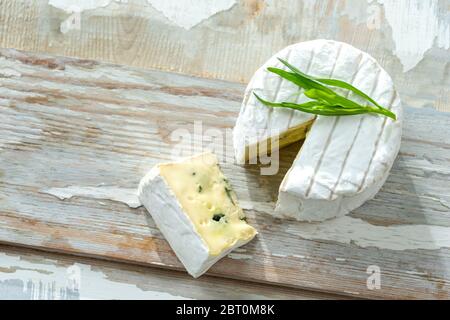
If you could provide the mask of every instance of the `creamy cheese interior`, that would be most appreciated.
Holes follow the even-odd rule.
[[[272,150],[277,147],[276,143],[266,143],[269,138],[280,136],[279,149],[292,142],[304,139],[301,150],[280,185],[277,203],[272,215],[284,218],[294,218],[301,221],[321,221],[346,214],[374,197],[386,180],[400,147],[402,127],[402,113],[401,102],[391,78],[373,57],[347,44],[330,40],[319,39],[291,45],[277,53],[255,72],[246,89],[243,103],[233,131],[233,144],[237,162],[241,163],[258,155],[265,155],[265,144]],[[277,58],[281,58],[308,74],[317,78],[339,79],[351,84],[397,115],[397,120],[374,114],[364,114],[347,117],[331,117],[311,114],[292,109],[269,107],[260,102],[253,93],[273,102],[281,102],[304,103],[310,100],[297,85],[268,70],[268,66],[288,70]],[[332,87],[335,91],[348,98],[361,104],[367,104],[366,100],[351,91],[336,87]],[[255,152],[254,145],[259,145],[260,152]],[[307,130],[296,130],[300,127]]]
[[[310,129],[315,119],[304,122],[283,132],[276,136],[272,136],[263,141],[257,142],[257,144],[249,145],[245,145],[245,161],[251,160],[252,156],[260,155],[265,156],[266,150],[267,148],[267,153],[270,154],[274,151],[276,151],[296,142],[306,139],[307,134]],[[271,144],[272,139],[278,139],[278,147],[276,148]],[[253,148],[257,148],[257,152],[249,152]],[[263,148],[259,147],[263,145]]]
[[[243,211],[238,205],[235,194],[232,190],[228,181],[221,171],[216,156],[209,152],[184,162],[163,164],[159,165],[161,175],[174,193],[185,212],[194,225],[196,230],[206,243],[211,255],[217,255],[236,244],[240,240],[248,240],[256,234],[256,229],[246,223]]]

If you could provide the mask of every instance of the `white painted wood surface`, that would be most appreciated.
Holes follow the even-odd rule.
[[[143,208],[134,209],[112,197],[121,188],[127,191],[135,187],[142,176],[154,163],[170,158],[174,145],[169,135],[175,130],[182,128],[192,132],[195,120],[203,120],[203,130],[215,128],[222,132],[234,125],[244,87],[240,84],[105,64],[92,61],[53,57],[7,50],[0,50],[0,112],[2,119],[0,126],[0,241],[44,249],[175,269],[182,269],[180,264]],[[210,270],[209,275],[318,290],[368,298],[449,298],[450,262],[449,179],[450,145],[441,138],[449,134],[450,115],[434,111],[407,108],[404,138],[399,157],[386,184],[376,198],[346,217],[319,224],[302,223],[272,219],[266,212],[272,209],[278,186],[299,146],[292,146],[281,152],[281,172],[276,176],[260,176],[258,166],[240,167],[233,164],[229,153],[222,159],[224,171],[229,178],[252,224],[261,232],[258,239],[221,261]],[[381,289],[369,290],[367,286],[367,268],[374,265],[381,269]],[[75,196],[62,201],[54,195],[56,189],[56,195]]]
[[[195,1],[197,6],[209,3],[210,8],[194,10],[184,10],[186,0],[101,0],[97,1],[63,0],[2,0],[0,4],[0,46],[67,56],[73,56],[141,67],[153,68],[206,77],[246,83],[257,68],[276,52],[288,45],[301,41],[323,38],[347,42],[373,55],[391,75],[405,104],[412,107],[434,108],[441,111],[450,111],[449,43],[450,35],[448,0],[247,0]]]
[[[249,282],[205,276],[199,279],[194,279],[185,273],[167,270],[104,261],[93,259],[41,252],[34,250],[0,245],[0,300],[9,299],[46,299],[50,300],[75,299],[291,299],[337,299],[335,295],[283,287],[271,286]]]
[[[266,0],[239,0],[229,9],[213,15],[176,17],[170,21],[170,15],[159,5],[171,2],[180,3],[184,1],[132,0],[125,1],[113,0],[88,1],[74,0],[26,0],[0,1],[0,46],[104,60],[144,67],[151,67],[236,81],[246,82],[257,66],[275,51],[292,42],[320,37],[342,40],[353,44],[377,57],[393,76],[407,105],[415,107],[431,107],[441,110],[449,111],[448,40],[448,2],[444,0],[398,0],[394,1],[326,0]],[[198,25],[182,25],[198,19]],[[78,8],[81,13],[77,15],[73,10]],[[97,196],[109,190],[102,189]],[[11,71],[6,70],[4,75],[8,76]]]

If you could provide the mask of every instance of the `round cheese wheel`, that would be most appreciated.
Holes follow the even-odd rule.
[[[280,217],[294,218],[298,220],[319,221],[346,214],[375,196],[385,181],[396,157],[400,146],[402,126],[402,115],[401,102],[392,80],[385,70],[368,54],[348,44],[330,40],[315,40],[295,44],[287,47],[274,55],[255,73],[247,87],[241,109],[233,133],[235,155],[238,162],[242,162],[251,155],[255,146],[277,137],[279,147],[305,139],[300,151],[282,182],[274,215]],[[267,100],[277,102],[292,102],[301,103],[309,100],[296,85],[267,70],[270,66],[288,70],[277,58],[284,59],[305,73],[314,77],[339,79],[350,83],[396,114],[397,120],[376,114],[368,114],[348,116],[317,116],[292,109],[267,107],[257,100],[253,92]],[[354,101],[366,103],[363,99],[349,91],[333,87],[332,89]],[[270,145],[277,147],[276,142]]]

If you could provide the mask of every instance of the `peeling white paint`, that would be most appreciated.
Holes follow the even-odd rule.
[[[450,209],[450,203],[442,199],[437,200],[445,207]]]
[[[275,204],[272,202],[261,202],[257,201],[239,200],[239,204],[243,210],[251,210],[265,212],[271,212],[274,210]]]
[[[360,293],[355,291],[351,291],[345,290],[343,292],[347,294],[356,295],[360,295]]]
[[[425,272],[423,272],[411,271],[407,270],[407,271],[404,272],[411,275],[425,276],[429,274]]]
[[[439,29],[437,37],[437,46],[446,50],[450,49],[450,23],[448,20],[447,23],[443,22],[442,21],[439,25]]]
[[[423,58],[425,53],[436,43],[438,47],[445,49],[449,49],[450,45],[450,20],[439,17],[439,11],[438,0],[377,0],[378,3],[384,5],[385,16],[392,30],[392,37],[395,44],[394,54],[399,58],[403,66],[403,71],[406,72],[414,68]],[[369,0],[369,3],[373,1]]]
[[[89,265],[77,263],[67,268],[57,265],[57,261],[45,260],[41,263],[25,261],[18,256],[8,255],[4,253],[0,253],[0,282],[11,280],[20,280],[23,284],[23,291],[30,299],[63,299],[68,297],[78,299],[185,299],[189,298],[177,296],[161,291],[144,290],[139,288],[134,284],[121,283],[110,280],[102,271],[93,271]],[[76,288],[72,287],[75,279],[77,283]],[[12,295],[9,291],[8,295]]]
[[[277,257],[283,258],[287,258],[288,256],[289,255],[281,254],[272,253],[272,256]]]
[[[7,78],[16,77],[20,77],[22,74],[19,72],[11,68],[4,68],[0,69],[0,76],[3,77]]]
[[[81,13],[86,10],[91,10],[100,8],[108,6],[113,0],[49,0],[49,5],[62,10],[63,10],[71,15],[61,22],[60,27],[61,33],[65,34],[73,30],[81,30]]]
[[[336,261],[340,262],[344,262],[347,260],[344,258],[340,258],[339,257],[335,258]]]
[[[137,208],[141,206],[140,202],[137,195],[137,190],[133,188],[124,188],[113,186],[82,187],[76,186],[69,186],[62,188],[52,188],[41,190],[41,192],[45,193],[50,194],[57,197],[62,200],[69,199],[76,196],[83,197],[106,200],[110,200],[124,203],[132,208]]]
[[[271,256],[281,258],[292,258],[304,259],[308,258],[307,256],[296,254],[282,254],[274,253],[270,253]]]
[[[54,7],[65,11],[68,13],[81,13],[82,11],[95,9],[108,6],[113,0],[49,0],[48,4]]]
[[[221,11],[229,10],[233,6],[236,4],[236,0],[216,0],[212,1],[208,0],[147,0],[155,9],[163,14],[168,20],[185,29],[188,30],[196,25]]]
[[[295,223],[287,226],[286,231],[305,239],[314,240],[325,240],[348,244],[354,244],[361,247],[373,247],[381,249],[400,250],[410,250],[419,249],[436,250],[442,248],[450,248],[450,227],[446,227],[431,225],[403,225],[383,226],[373,225],[361,219],[345,216],[318,223]]]
[[[342,4],[343,6],[342,10],[337,10],[337,15],[342,16],[340,15],[345,15],[351,20],[358,24],[362,23],[367,22],[368,17],[367,16],[368,12],[367,5],[364,1],[358,0],[347,0],[342,3]],[[335,19],[339,17],[334,16]],[[371,1],[372,0],[369,0],[369,5]],[[341,4],[341,3],[337,3],[337,4]]]
[[[290,224],[286,223],[286,231],[290,233],[295,234],[305,239],[316,240],[326,240],[349,244],[355,244],[361,247],[374,247],[382,249],[399,250],[408,250],[421,249],[436,250],[442,248],[450,248],[450,227],[446,227],[430,225],[403,225],[383,226],[373,225],[361,219],[353,218],[346,216],[318,223],[294,223]],[[141,206],[135,189],[130,189],[110,186],[86,187],[71,186],[63,188],[53,188],[42,190],[42,192],[55,196],[62,200],[77,196],[99,199],[105,199],[124,203],[133,209]],[[242,259],[251,258],[251,255],[247,255],[239,253],[233,253],[228,256],[234,259]],[[342,258],[336,258],[336,261],[346,261]],[[284,257],[283,255],[273,254],[276,256]],[[304,256],[297,255],[298,258],[304,258]]]
[[[229,253],[227,257],[232,259],[239,260],[248,260],[253,258],[253,256],[248,254],[236,253]]]

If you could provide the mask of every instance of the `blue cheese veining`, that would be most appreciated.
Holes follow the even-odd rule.
[[[202,274],[213,264],[232,250],[250,241],[257,233],[255,229],[246,222],[245,216],[237,201],[235,194],[232,190],[229,182],[221,171],[216,156],[210,153],[207,153],[178,162],[159,164],[152,169],[141,182],[139,190],[139,198],[150,213],[173,249],[190,274],[196,277]]]

